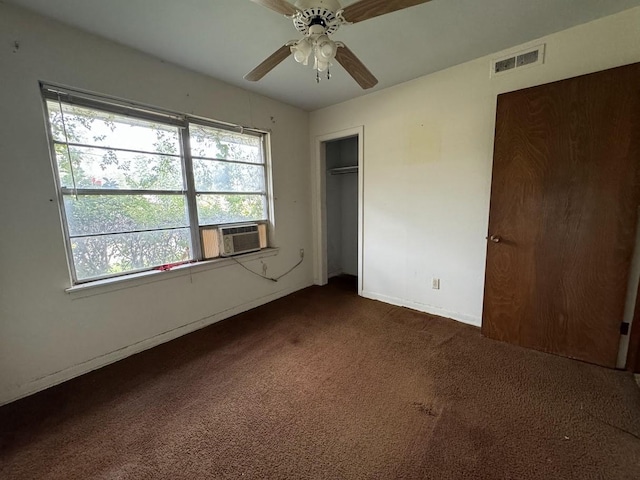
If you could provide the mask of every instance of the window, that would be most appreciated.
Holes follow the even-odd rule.
[[[63,220],[73,282],[79,283],[188,262],[202,260],[201,228],[238,223],[259,223],[263,239],[268,221],[267,173],[264,133],[210,122],[200,119],[101,100],[58,88],[43,86]]]

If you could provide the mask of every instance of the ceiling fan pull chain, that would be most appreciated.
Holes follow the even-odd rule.
[[[319,84],[321,80],[320,78],[320,74],[318,69],[316,69],[316,82]]]

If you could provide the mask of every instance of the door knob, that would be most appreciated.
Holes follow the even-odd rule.
[[[500,236],[494,235],[490,235],[487,239],[495,243],[499,243],[501,240]]]

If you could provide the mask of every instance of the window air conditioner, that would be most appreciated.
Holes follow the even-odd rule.
[[[246,225],[224,226],[218,228],[219,247],[221,256],[229,256],[261,250],[261,244],[258,224],[244,224]]]

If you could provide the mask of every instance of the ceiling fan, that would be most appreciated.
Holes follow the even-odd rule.
[[[316,80],[320,83],[320,72],[327,71],[327,78],[331,78],[330,68],[334,59],[344,68],[363,89],[372,88],[378,83],[377,79],[344,43],[331,40],[330,36],[338,30],[340,26],[355,23],[427,2],[431,0],[361,0],[342,8],[338,0],[297,0],[294,5],[285,0],[251,0],[254,2],[292,19],[295,27],[304,37],[299,40],[293,40],[285,44],[243,78],[250,81],[258,81],[292,54],[297,62],[307,65],[312,54],[316,73]]]

